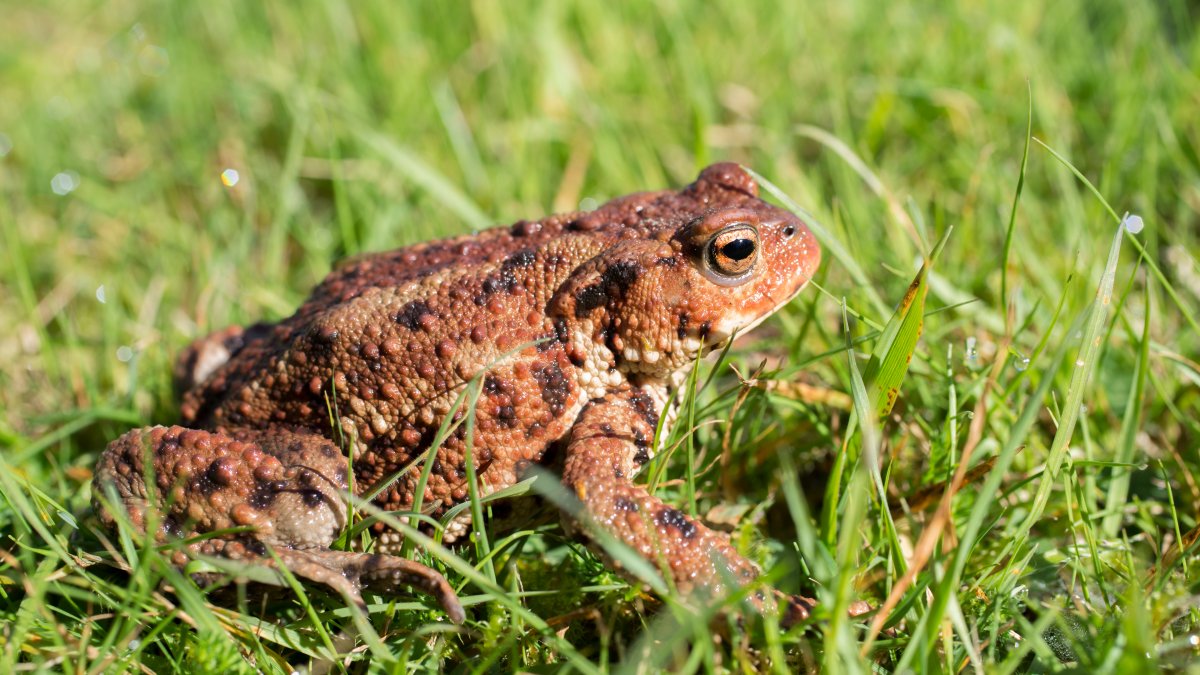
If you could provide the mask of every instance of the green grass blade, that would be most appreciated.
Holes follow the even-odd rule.
[[[1119,437],[1112,462],[1132,468],[1136,452],[1136,436],[1142,428],[1142,412],[1149,369],[1149,350],[1152,310],[1150,300],[1150,287],[1148,283],[1144,288],[1143,299],[1143,320],[1142,333],[1137,342],[1137,358],[1134,371],[1131,377],[1132,384],[1122,420]],[[1108,489],[1106,505],[1121,505],[1126,503],[1130,488],[1131,468],[1115,469]],[[1122,511],[1110,508],[1103,522],[1103,531],[1106,537],[1115,538],[1122,523]]]
[[[479,230],[493,224],[493,220],[487,216],[471,198],[463,192],[451,181],[411,150],[402,146],[388,136],[365,127],[355,128],[356,135],[367,145],[375,149],[385,160],[405,177],[429,192],[433,197],[463,219],[465,223],[474,229]]]
[[[1046,468],[1024,522],[1017,537],[1018,547],[1023,544],[1033,527],[1040,518],[1056,481],[1059,469],[1066,458],[1073,432],[1081,414],[1084,396],[1100,355],[1114,287],[1121,246],[1125,236],[1125,228],[1120,224],[1113,238],[1108,257],[1094,298],[1088,309],[1087,320],[1083,328],[1081,345],[1075,360],[1060,419],[1046,461]]]
[[[1026,133],[1017,182],[1010,210],[1008,224],[1006,229],[1001,267],[1001,292],[1000,297],[1005,304],[1009,303],[1013,300],[1009,296],[1009,280],[1011,251],[1014,237],[1017,211],[1025,183],[1033,121],[1032,86],[1028,80],[1026,81],[1028,97]],[[1005,312],[1006,326],[1010,316],[1011,312]],[[1007,328],[1011,332],[1011,325]]]

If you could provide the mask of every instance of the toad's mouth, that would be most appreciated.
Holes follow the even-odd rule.
[[[768,302],[766,311],[748,312],[733,312],[715,324],[710,332],[701,342],[698,338],[698,347],[709,349],[713,348],[723,343],[733,335],[743,335],[754,328],[788,304],[806,287],[811,279],[805,276],[803,282],[799,284],[784,297],[779,299],[768,293]]]
[[[621,369],[629,372],[656,373],[670,372],[684,366],[698,357],[703,357],[727,342],[731,337],[743,335],[757,326],[793,299],[807,286],[810,279],[806,278],[780,300],[768,292],[764,310],[733,312],[702,330],[696,326],[689,326],[680,336],[675,348],[663,351],[654,350],[645,345],[626,344],[619,353]]]

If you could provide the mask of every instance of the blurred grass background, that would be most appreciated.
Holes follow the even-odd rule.
[[[342,667],[321,647],[252,636],[253,612],[220,616],[226,638],[197,633],[148,591],[102,591],[66,552],[102,550],[76,523],[87,511],[89,469],[106,441],[133,426],[174,421],[171,360],[188,341],[225,325],[288,315],[338,258],[596,203],[627,192],[687,184],[707,162],[730,159],[753,167],[821,220],[867,277],[864,285],[828,254],[819,284],[766,329],[760,347],[797,365],[784,378],[850,391],[839,298],[867,320],[854,323],[857,337],[886,322],[923,256],[950,225],[954,230],[930,283],[930,317],[897,410],[882,428],[890,495],[897,499],[948,478],[992,363],[1005,357],[975,462],[1013,441],[1023,447],[997,495],[987,495],[989,530],[957,586],[956,619],[916,629],[928,599],[918,591],[894,615],[894,633],[857,661],[858,632],[832,652],[809,632],[666,650],[659,665],[686,668],[914,666],[924,670],[1182,667],[1196,656],[1196,564],[1190,551],[1143,589],[1150,568],[1170,561],[1197,522],[1200,422],[1197,309],[1200,298],[1200,46],[1196,4],[1184,0],[913,3],[530,2],[526,3],[49,2],[0,2],[0,242],[0,445],[25,500],[9,493],[0,514],[4,659],[73,669],[183,666],[283,668],[317,652],[315,669]],[[472,635],[402,635],[390,667],[518,668],[562,661],[565,643],[602,669],[623,658],[654,615],[628,592],[610,603],[596,632],[545,640],[546,630],[484,622]],[[1126,241],[1104,342],[1065,469],[1042,474],[1072,367],[1052,369],[1038,346],[1074,348],[1069,323],[1092,302],[1117,226],[1097,198],[1035,141],[1016,214],[1006,298],[1002,295],[1003,253],[1032,102],[1032,135],[1069,160],[1117,210],[1142,216],[1145,259]],[[743,506],[776,499],[778,465],[762,447],[813,467],[800,478],[819,509],[823,460],[845,441],[844,408],[763,394],[757,408],[780,422],[735,444],[745,474]],[[904,558],[877,527],[865,527],[854,577],[859,593],[878,604],[901,573]],[[617,583],[581,550],[562,554],[553,529],[544,539],[578,569],[577,584]],[[1020,526],[1030,496],[1044,481],[1053,486],[1044,516],[1030,532]],[[792,529],[746,523],[738,531],[745,547],[770,534],[776,553]],[[136,606],[142,622],[157,621],[153,638],[99,615]],[[700,475],[703,506],[720,505],[720,471]],[[1045,404],[1034,427],[1010,437],[1022,408]],[[301,612],[278,619],[284,630],[321,632]],[[969,484],[954,505],[958,526],[976,498]],[[918,536],[927,515],[904,517],[904,543]],[[1014,309],[1011,352],[1002,352],[1009,303]],[[702,432],[700,446],[721,452],[720,432]],[[537,590],[555,590],[556,572],[539,579]],[[956,542],[950,527],[934,568]],[[1048,377],[1051,396],[1033,397]]]

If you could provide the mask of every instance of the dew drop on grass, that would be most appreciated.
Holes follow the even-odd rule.
[[[590,197],[585,197],[579,202],[579,211],[593,211],[600,205],[597,199]]]
[[[1085,365],[1085,361],[1081,358],[1075,361],[1075,366],[1078,367],[1082,367]]]
[[[1191,635],[1189,638],[1189,643],[1194,647],[1200,646],[1200,635]]]
[[[1021,356],[1014,363],[1014,367],[1017,372],[1025,372],[1028,368],[1030,364],[1030,358]]]
[[[141,645],[141,641],[135,638],[129,641],[127,647],[129,651],[134,651],[138,649]]]
[[[78,173],[72,171],[63,171],[55,175],[51,180],[51,189],[57,195],[64,196],[72,192],[78,187],[80,182]]]
[[[223,185],[231,188],[237,185],[240,179],[240,174],[236,169],[230,168],[226,168],[220,175],[220,179]]]
[[[1142,218],[1134,213],[1125,217],[1122,222],[1122,225],[1129,234],[1139,234],[1144,228],[1144,222]]]
[[[134,353],[133,348],[123,345],[117,349],[116,354],[118,361],[124,363],[128,363],[133,359]]]
[[[975,365],[978,360],[978,351],[976,347],[977,341],[974,336],[966,338],[965,355],[965,362],[970,365]]]
[[[102,285],[98,286],[95,292],[95,296],[98,301],[102,304],[106,304],[106,294],[105,287],[102,283]]]

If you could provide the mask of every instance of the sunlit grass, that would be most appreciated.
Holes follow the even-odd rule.
[[[1195,8],[1181,0],[936,5],[860,2],[721,6],[715,3],[311,3],[307,4],[70,2],[0,4],[0,382],[0,670],[314,671],[507,670],[559,667],[601,672],[623,663],[672,670],[1138,671],[1183,667],[1198,660],[1200,454],[1200,53]],[[771,585],[823,601],[812,623],[785,632],[773,618],[747,620],[631,585],[561,529],[550,507],[505,529],[491,525],[492,497],[462,506],[483,516],[470,542],[442,548],[436,530],[410,531],[414,557],[446,573],[469,611],[459,629],[427,598],[369,598],[366,617],[321,589],[295,585],[266,600],[231,587],[220,597],[204,594],[147,540],[97,532],[89,511],[91,467],[106,442],[133,427],[176,421],[171,362],[188,341],[225,325],[286,317],[337,259],[690,181],[703,164],[723,158],[746,163],[818,223],[826,259],[811,289],[694,379],[699,388],[644,479],[661,497],[728,531],[738,549],[764,565]],[[927,283],[915,350],[888,328],[910,282],[948,232]],[[830,611],[860,597],[886,611],[855,621]],[[557,500],[551,478],[513,491]],[[1127,211],[1145,222],[1139,233],[1119,229]],[[899,396],[888,411],[874,405],[896,383]],[[899,343],[887,368],[871,364]]]

